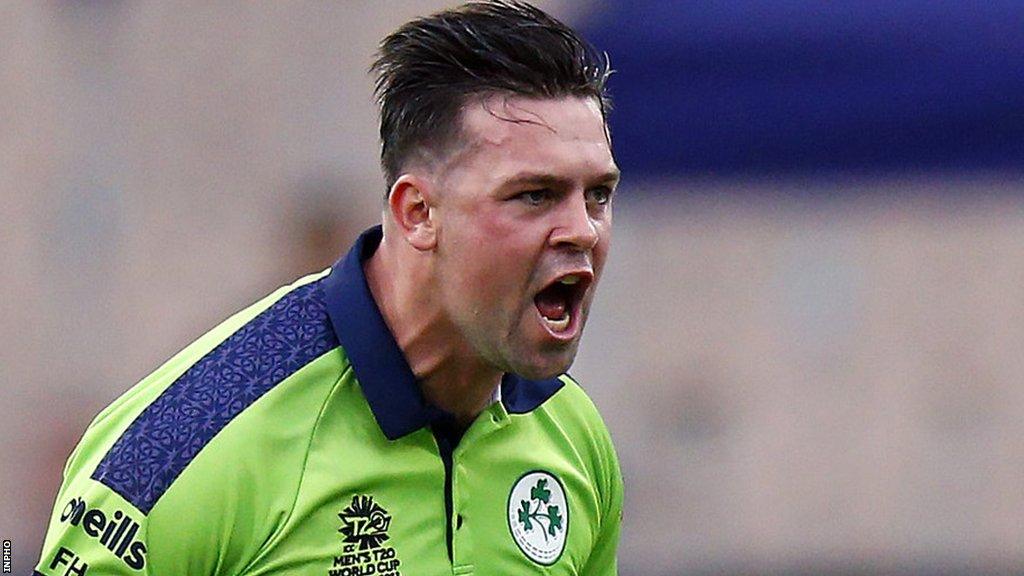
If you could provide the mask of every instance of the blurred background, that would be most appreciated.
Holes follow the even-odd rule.
[[[726,574],[1024,574],[1024,25],[1024,5],[1018,2],[607,1],[554,0],[538,3],[576,26],[613,60],[613,138],[625,179],[617,200],[614,250],[574,372],[599,405],[617,443],[628,488],[620,571],[627,575]],[[91,418],[123,391],[218,321],[299,275],[331,265],[361,230],[378,221],[381,184],[369,66],[377,41],[404,21],[452,4],[428,0],[258,3],[51,0],[0,5],[0,537],[13,540],[15,573],[27,573],[35,562],[66,457]]]

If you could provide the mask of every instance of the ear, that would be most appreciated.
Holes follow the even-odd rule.
[[[392,186],[388,198],[388,210],[399,234],[411,245],[418,250],[423,251],[431,250],[436,246],[437,232],[435,223],[432,218],[431,205],[432,183],[424,177],[406,173],[400,176]]]

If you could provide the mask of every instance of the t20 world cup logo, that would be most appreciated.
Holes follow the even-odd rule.
[[[361,495],[355,495],[352,500],[351,504],[338,514],[343,523],[339,531],[345,536],[344,542],[359,545],[359,550],[368,550],[380,547],[382,543],[389,539],[387,532],[390,526],[392,517],[369,496]]]

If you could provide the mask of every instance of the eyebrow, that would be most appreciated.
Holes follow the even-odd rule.
[[[503,183],[503,187],[511,187],[525,185],[534,185],[548,187],[565,187],[570,186],[573,180],[545,173],[524,172],[520,172],[508,179]],[[593,182],[598,185],[605,185],[617,183],[619,181],[621,172],[616,168],[594,179]]]

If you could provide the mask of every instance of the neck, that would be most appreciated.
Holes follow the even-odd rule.
[[[419,254],[399,254],[398,250],[412,248],[390,244],[386,233],[380,245],[364,266],[368,285],[386,323],[414,374],[426,399],[436,406],[454,415],[460,425],[467,426],[488,406],[503,373],[487,363],[469,347],[456,328],[445,315],[435,290],[423,288],[433,284],[429,272],[415,260]]]

